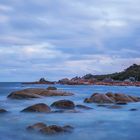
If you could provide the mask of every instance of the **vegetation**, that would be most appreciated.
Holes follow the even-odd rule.
[[[124,80],[132,78],[136,80],[136,81],[140,81],[140,65],[134,64],[133,65],[124,70],[124,71],[116,73],[103,75],[96,75],[88,74],[83,77],[83,78],[88,79],[92,79],[94,78],[98,80],[99,81],[101,81],[107,78],[114,79],[112,80],[124,81]]]

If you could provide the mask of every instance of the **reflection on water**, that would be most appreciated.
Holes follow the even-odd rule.
[[[69,91],[75,93],[75,96],[67,97],[47,97],[39,99],[27,100],[12,100],[5,98],[9,93],[16,90],[33,87],[42,87],[46,89],[47,85],[24,85],[24,86],[19,83],[0,83],[0,107],[6,109],[11,113],[5,114],[0,114],[0,140],[31,140],[29,139],[38,140],[47,140],[45,139],[54,140],[109,140],[107,139],[114,140],[138,140],[140,136],[139,132],[140,128],[140,123],[139,119],[140,117],[140,103],[131,103],[127,105],[124,105],[122,109],[108,109],[103,107],[99,107],[95,104],[86,104],[93,108],[93,110],[80,110],[80,113],[59,113],[55,114],[33,113],[21,113],[20,111],[24,108],[30,105],[37,103],[45,103],[49,105],[53,102],[60,99],[69,99],[75,102],[75,104],[84,104],[83,102],[84,98],[89,97],[92,93],[97,92],[104,93],[110,91],[114,92],[125,93],[133,95],[140,96],[140,87],[125,87],[93,86],[72,86],[56,85],[57,88],[62,90]],[[64,125],[68,124],[74,126],[74,132],[70,134],[65,134],[54,136],[45,136],[38,133],[28,132],[25,128],[29,125],[36,123],[37,122],[43,122],[49,125],[53,124]],[[128,111],[132,108],[137,108],[139,111]]]

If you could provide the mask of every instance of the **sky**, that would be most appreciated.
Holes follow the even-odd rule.
[[[75,76],[82,76],[88,73],[97,74],[106,74],[121,71],[134,63],[140,64],[140,7],[139,9],[140,0],[68,0],[0,0],[0,81],[35,81],[42,77],[44,77],[49,80],[56,80],[67,77],[71,78]]]

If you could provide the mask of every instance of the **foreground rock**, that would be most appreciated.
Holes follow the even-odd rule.
[[[25,89],[13,92],[7,96],[9,97],[7,98],[16,99],[28,99],[35,98],[39,98],[43,96],[70,96],[74,95],[73,93],[63,92],[65,91],[53,90],[48,89],[34,88],[27,88],[29,89]]]
[[[60,100],[58,101],[57,101],[51,104],[51,107],[54,107],[60,109],[74,109],[75,107],[75,105],[72,101],[68,100]]]
[[[50,107],[47,105],[43,103],[38,103],[40,104],[36,104],[28,107],[21,111],[24,112],[41,112],[44,113],[42,112],[46,113],[50,113],[51,111]]]
[[[0,107],[0,113],[6,113],[7,111],[8,110],[2,109]]]
[[[100,104],[105,103],[112,103],[121,104],[125,104],[131,102],[139,102],[140,100],[140,98],[138,97],[128,95],[124,94],[114,93],[116,94],[110,93],[103,94],[95,93],[89,98],[87,98],[83,101],[87,103],[93,103],[91,102],[98,103],[102,103]]]
[[[48,126],[46,124],[42,123],[37,123],[31,126],[29,126],[28,125],[27,130],[31,130],[40,132],[44,134],[51,135],[64,133],[68,132],[72,132],[73,128],[73,127],[69,125],[63,126],[52,125]]]

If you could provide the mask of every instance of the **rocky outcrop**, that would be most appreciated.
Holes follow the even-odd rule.
[[[28,107],[22,110],[22,112],[39,112],[50,113],[51,111],[50,107],[47,105],[43,103],[38,103],[40,104],[36,104]]]
[[[53,125],[47,126],[46,124],[42,123],[37,123],[31,126],[29,126],[28,125],[27,130],[31,130],[40,132],[44,134],[51,135],[64,133],[68,132],[72,132],[73,128],[73,127],[69,125],[61,126]]]
[[[75,105],[72,101],[68,100],[61,100],[57,101],[52,104],[51,103],[51,107],[54,107],[60,109],[74,109],[75,107]]]
[[[15,99],[27,99],[36,98],[40,98],[42,96],[70,96],[75,94],[71,93],[70,93],[62,91],[56,90],[52,90],[37,88],[27,88],[29,89],[24,89],[19,91],[15,91],[8,95],[8,98]]]
[[[0,107],[0,113],[6,113],[7,111],[8,110],[2,109]]]
[[[31,82],[24,82],[21,84],[55,84],[55,82],[50,82],[52,81],[45,80],[45,78],[41,78],[39,81]]]
[[[112,103],[121,104],[125,104],[129,102],[139,102],[140,100],[140,98],[138,97],[128,95],[124,94],[114,93],[116,94],[110,93],[103,94],[95,93],[89,98],[87,98],[83,101],[87,103],[93,103],[91,102],[98,103],[102,103],[100,104],[105,103]]]

